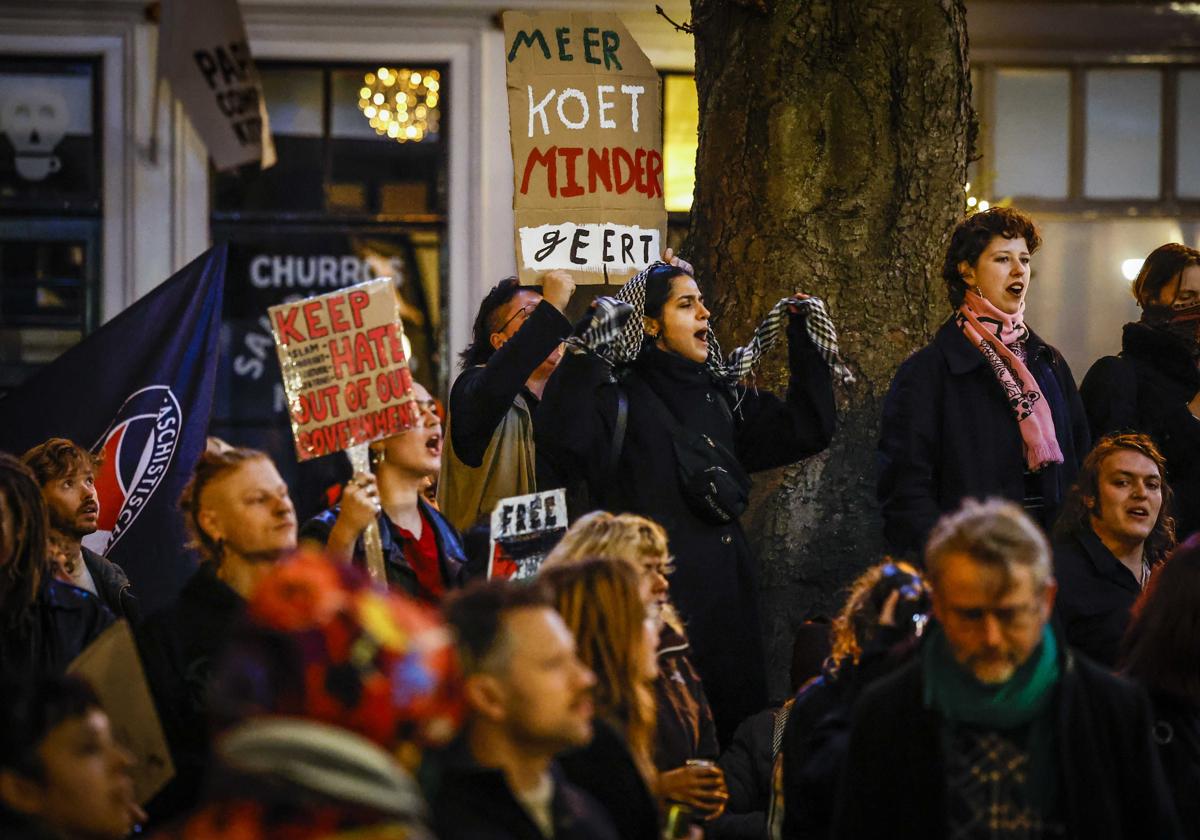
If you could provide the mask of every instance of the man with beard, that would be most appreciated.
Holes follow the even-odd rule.
[[[137,601],[133,594],[127,577],[121,567],[82,545],[82,539],[98,530],[99,504],[94,475],[98,462],[91,453],[68,439],[51,438],[29,450],[21,458],[34,474],[46,503],[49,519],[49,543],[63,579],[95,595],[115,615],[137,623],[140,618]]]
[[[1102,665],[1115,669],[1121,643],[1133,606],[1152,574],[1175,546],[1171,488],[1166,481],[1166,461],[1149,436],[1141,434],[1117,434],[1104,437],[1084,460],[1077,483],[1069,493],[1055,531],[1054,556],[1058,593],[1055,610],[1070,645]]]
[[[481,582],[455,595],[445,606],[445,615],[457,638],[468,716],[463,734],[445,754],[430,762],[425,774],[436,835],[444,840],[615,840],[617,835],[608,816],[590,796],[568,782],[554,760],[561,751],[589,744],[593,733],[593,691],[597,678],[578,658],[573,635],[551,604],[549,594],[539,582],[496,581]]]
[[[961,509],[940,519],[928,541],[925,558],[936,624],[915,660],[868,689],[855,707],[833,836],[851,838],[1080,838],[1179,837],[1174,811],[1152,742],[1148,701],[1140,689],[1070,653],[1049,622],[1056,594],[1048,542],[1026,513],[1010,501],[966,502]]]

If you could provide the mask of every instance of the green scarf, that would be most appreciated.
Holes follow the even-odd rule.
[[[1028,726],[1026,745],[1030,755],[1030,767],[1025,786],[1031,803],[1045,814],[1053,806],[1056,795],[1057,781],[1053,710],[1049,708],[1062,673],[1057,640],[1051,625],[1044,626],[1041,644],[1006,683],[994,687],[981,683],[955,660],[941,627],[935,626],[929,634],[921,663],[925,706],[939,712],[948,727],[962,725],[1004,731]]]

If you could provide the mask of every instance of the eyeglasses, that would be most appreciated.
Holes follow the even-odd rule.
[[[503,334],[510,323],[517,318],[523,316],[527,318],[537,306],[537,303],[530,303],[521,307],[494,332]]]
[[[975,628],[982,627],[987,617],[991,616],[1004,629],[1019,629],[1027,627],[1036,622],[1040,616],[1040,610],[1038,606],[1030,604],[1024,604],[1006,607],[972,608],[949,607],[948,611],[960,623]]]

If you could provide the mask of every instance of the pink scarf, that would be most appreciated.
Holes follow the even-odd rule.
[[[1037,471],[1049,464],[1063,462],[1064,458],[1057,441],[1052,414],[1034,377],[1025,364],[1009,347],[1029,335],[1023,321],[1024,303],[1018,313],[1012,316],[1005,314],[979,294],[971,291],[957,312],[956,321],[968,339],[980,350],[1003,388],[1023,439],[1026,462],[1030,471]]]

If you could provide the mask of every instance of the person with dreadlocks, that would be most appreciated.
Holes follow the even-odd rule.
[[[1135,431],[1150,435],[1166,457],[1168,476],[1176,496],[1177,531],[1181,539],[1200,528],[1200,251],[1177,243],[1166,243],[1149,254],[1133,284],[1133,293],[1142,312],[1141,320],[1124,325],[1120,355],[1102,357],[1090,368],[1079,389],[1094,438],[1116,431]]]
[[[532,416],[546,383],[561,358],[561,344],[572,328],[564,313],[576,286],[569,272],[558,270],[543,275],[541,295],[535,288],[521,286],[517,277],[504,278],[483,298],[475,320],[472,343],[461,355],[462,371],[450,391],[446,449],[438,485],[438,507],[460,533],[490,515],[499,499],[537,492]]]
[[[48,516],[40,488],[31,470],[10,454],[0,452],[0,676],[20,680],[36,676],[61,674],[75,657],[115,619],[95,595],[58,580],[48,544]]]
[[[710,315],[696,282],[684,267],[657,262],[630,280],[614,298],[600,297],[568,343],[568,352],[544,392],[534,436],[540,452],[559,474],[583,476],[592,498],[615,512],[631,512],[653,519],[665,527],[678,564],[671,585],[676,605],[688,629],[696,665],[706,688],[722,743],[728,743],[738,723],[766,705],[765,665],[758,617],[756,567],[738,517],[744,511],[749,482],[745,473],[792,463],[827,448],[836,424],[831,369],[850,376],[837,355],[836,334],[820,299],[800,296],[777,302],[748,345],[724,360],[709,324]],[[745,381],[762,354],[784,333],[788,335],[790,376],[786,400],[749,386]]]

